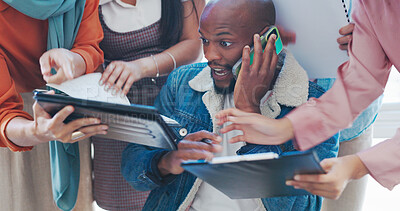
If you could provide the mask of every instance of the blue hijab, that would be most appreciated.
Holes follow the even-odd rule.
[[[75,40],[83,14],[86,0],[2,0],[20,12],[35,19],[48,20],[48,34],[47,49],[62,48],[71,49]],[[71,210],[74,206],[77,198],[77,194],[79,185],[80,167],[79,150],[78,143],[70,144],[65,144],[55,141],[50,141],[50,157],[53,197],[58,207],[63,210]]]

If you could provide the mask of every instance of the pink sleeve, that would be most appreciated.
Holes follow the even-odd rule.
[[[349,52],[350,60],[339,67],[337,74],[337,80],[331,89],[318,99],[312,99],[308,102],[287,115],[293,126],[295,135],[296,145],[301,150],[306,150],[322,142],[342,129],[348,127],[353,120],[371,103],[382,94],[390,72],[391,62],[389,61],[371,24],[374,20],[371,21],[365,9],[363,2],[355,1],[353,17],[355,24],[355,28],[353,34],[353,39],[349,45]],[[384,24],[388,22],[383,22],[379,24]]]
[[[398,129],[396,135],[391,139],[389,139],[365,151],[358,153],[358,155],[362,161],[369,171],[371,176],[376,180],[383,186],[391,190],[395,185],[400,184],[400,129]]]

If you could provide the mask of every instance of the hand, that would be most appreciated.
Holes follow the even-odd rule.
[[[283,28],[284,27],[278,26],[277,26],[280,36],[284,45],[287,46],[289,44],[295,44],[296,40],[296,33],[294,32],[288,31]]]
[[[353,179],[358,179],[369,173],[368,170],[357,155],[343,156],[345,157],[326,159],[320,163],[322,167],[328,174],[310,175],[296,175],[293,180],[287,181],[287,185],[293,186],[297,189],[304,189],[313,194],[322,196],[327,198],[334,199],[338,199],[345,188],[348,182]]]
[[[127,62],[121,61],[114,61],[109,64],[106,68],[100,80],[100,84],[106,84],[106,89],[109,89],[113,87],[113,94],[115,95],[122,90],[122,93],[126,95],[129,91],[133,83],[145,77],[143,74],[144,70],[139,60]]]
[[[42,143],[54,140],[60,141],[64,143],[73,143],[97,134],[106,134],[107,132],[108,126],[104,125],[100,125],[100,120],[96,118],[83,118],[72,121],[67,124],[62,123],[69,115],[73,113],[74,109],[72,106],[66,106],[52,117],[36,102],[33,106],[34,116],[34,121],[33,125],[32,132],[37,140]],[[72,136],[72,134],[77,131],[83,133],[83,135],[75,139]]]
[[[344,36],[342,36],[337,39],[338,45],[339,43],[339,48],[342,50],[348,50],[348,45],[350,41],[352,38],[352,34],[354,30],[354,23],[351,23],[343,27],[339,30],[339,34]]]
[[[254,58],[253,63],[250,67],[250,46],[245,46],[243,50],[241,69],[235,86],[234,97],[235,107],[248,112],[260,113],[259,105],[262,98],[270,88],[270,85],[274,75],[278,58],[275,48],[275,44],[276,36],[274,35],[270,36],[265,49],[263,53],[259,34],[254,34]]]
[[[219,152],[222,150],[222,146],[218,144],[222,141],[221,137],[213,133],[206,131],[198,131],[200,132],[193,133],[186,136],[184,140],[180,141],[178,145],[178,150],[169,152],[161,158],[160,162],[158,163],[158,167],[162,175],[164,176],[168,174],[180,174],[185,170],[181,167],[181,163],[185,160],[197,160],[201,159],[210,160],[213,158],[213,153]],[[202,139],[208,139],[212,141],[212,144],[201,142]]]
[[[250,143],[260,144],[265,145],[278,145],[283,143],[293,138],[294,136],[293,129],[290,120],[286,118],[278,119],[270,119],[259,114],[254,113],[250,113],[244,112],[234,108],[221,111],[215,116],[218,120],[217,124],[221,125],[227,122],[231,122],[233,123],[225,127],[220,130],[221,133],[226,133],[233,130],[239,130],[244,133],[229,140],[230,143],[233,143],[242,141]]]
[[[56,49],[52,49],[46,52],[40,57],[39,61],[42,74],[44,80],[48,83],[54,83],[59,84],[65,81],[75,78],[84,74],[86,70],[86,64],[83,58],[78,54],[62,48],[58,48]],[[51,74],[51,69],[53,68],[58,72],[54,75]]]

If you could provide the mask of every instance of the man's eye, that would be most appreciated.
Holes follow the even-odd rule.
[[[231,42],[223,41],[221,41],[220,44],[221,46],[228,47],[232,44]]]
[[[207,44],[208,42],[208,40],[204,38],[200,38],[200,40],[201,40],[203,44]]]

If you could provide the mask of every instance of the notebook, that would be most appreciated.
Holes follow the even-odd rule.
[[[184,169],[218,189],[232,199],[264,198],[269,197],[290,196],[311,194],[304,190],[295,189],[291,186],[286,186],[285,181],[292,178],[296,174],[318,174],[325,173],[319,164],[319,160],[315,152],[311,151],[306,152],[298,152],[285,156],[279,157],[274,153],[264,153],[214,158],[210,161],[201,160],[195,161],[186,161],[181,164]]]

